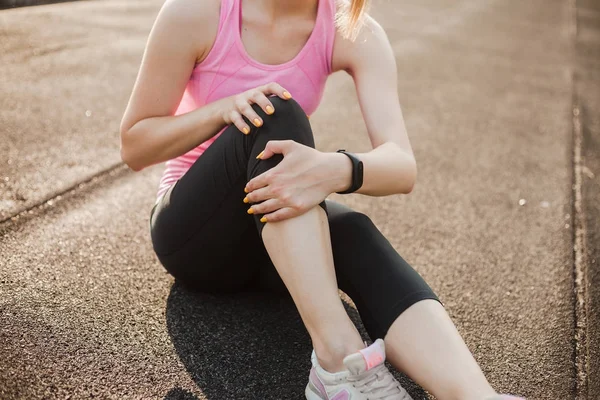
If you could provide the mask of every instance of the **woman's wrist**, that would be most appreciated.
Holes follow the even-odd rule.
[[[213,123],[221,125],[224,127],[232,123],[227,120],[227,111],[230,107],[232,100],[229,96],[215,101],[206,105],[210,107],[209,118]]]
[[[330,166],[331,185],[328,190],[332,193],[345,191],[351,186],[353,169],[352,161],[344,154],[335,152],[337,153],[326,153],[330,158],[329,164]]]
[[[198,145],[211,138],[225,127],[228,125],[223,116],[224,102],[225,99],[221,99],[214,102],[209,103],[191,112],[196,114],[195,115],[193,124],[195,129],[191,130],[196,137],[197,146]]]

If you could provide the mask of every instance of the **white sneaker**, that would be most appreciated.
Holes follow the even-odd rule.
[[[392,375],[385,365],[385,346],[383,340],[379,339],[370,346],[356,353],[347,356],[343,361],[348,371],[333,373],[326,372],[319,364],[315,352],[312,353],[312,368],[310,372],[309,382],[305,390],[306,400],[414,400]]]

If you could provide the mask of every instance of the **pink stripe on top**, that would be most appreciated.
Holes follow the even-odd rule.
[[[222,0],[218,32],[213,46],[205,60],[198,64],[193,71],[175,115],[181,115],[220,99],[231,96],[270,82],[277,82],[290,92],[308,115],[312,114],[318,106],[322,97],[326,80],[331,71],[331,62],[335,32],[335,0],[319,0],[317,15],[313,31],[302,50],[290,61],[276,65],[267,65],[254,60],[246,51],[241,39],[241,0]],[[166,162],[166,167],[159,185],[157,200],[179,179],[183,176],[200,155],[216,140],[222,131],[189,152]]]

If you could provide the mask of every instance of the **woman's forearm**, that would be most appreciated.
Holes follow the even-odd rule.
[[[191,150],[203,142],[209,139],[222,129],[226,125],[221,114],[222,106],[220,102],[224,100],[210,103],[191,112],[177,116],[152,117],[141,120],[128,129],[122,129],[121,136],[121,156],[123,160],[131,169],[138,171],[144,168],[179,156]]]
[[[415,183],[417,171],[414,157],[392,142],[388,142],[379,146],[367,153],[358,154],[364,165],[364,179],[362,187],[358,191],[358,193],[374,196],[383,196],[395,194],[406,194],[411,192]]]
[[[416,164],[413,156],[407,153],[394,143],[389,142],[381,145],[369,152],[356,155],[363,163],[364,171],[363,184],[357,193],[373,196],[383,196],[395,194],[406,194],[411,192],[416,179]],[[350,160],[343,154],[335,153],[335,168],[337,177],[334,191],[338,192],[348,189],[351,181],[352,165]]]

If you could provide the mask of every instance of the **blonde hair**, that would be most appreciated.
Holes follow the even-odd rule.
[[[359,33],[364,23],[364,16],[368,9],[370,0],[337,0],[338,8],[337,6],[336,25],[343,37],[351,40],[355,40]]]

